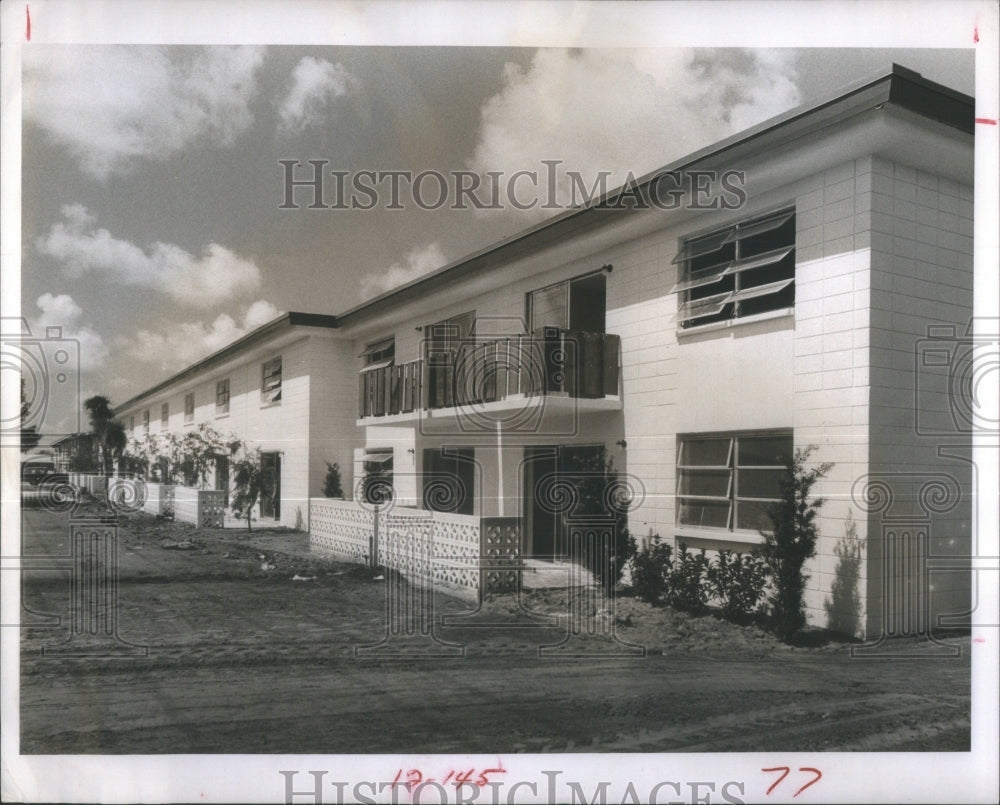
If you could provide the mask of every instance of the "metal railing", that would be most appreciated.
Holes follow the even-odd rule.
[[[359,414],[361,418],[410,413],[419,409],[435,409],[500,401],[518,395],[560,395],[578,398],[600,398],[619,394],[619,370],[620,336],[610,334],[544,328],[533,334],[521,334],[484,341],[471,341],[456,348],[429,351],[427,359],[362,371],[360,378]]]

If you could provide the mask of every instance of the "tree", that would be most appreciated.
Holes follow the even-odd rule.
[[[343,493],[341,475],[338,463],[331,464],[327,461],[327,466],[328,470],[325,479],[323,490],[324,496],[328,498],[343,498]]]
[[[20,398],[21,402],[20,413],[21,428],[20,431],[20,448],[22,452],[26,452],[31,449],[37,446],[40,441],[42,434],[38,432],[36,425],[25,425],[25,422],[29,420],[31,416],[31,405],[26,396],[25,389],[25,380],[22,375],[20,382]]]
[[[804,562],[815,555],[818,532],[816,517],[825,500],[811,497],[812,487],[832,469],[833,463],[824,463],[811,469],[806,469],[806,463],[817,445],[811,445],[804,449],[796,449],[794,455],[789,459],[780,485],[781,499],[767,508],[767,515],[771,522],[771,529],[760,531],[765,540],[758,552],[768,566],[772,582],[769,604],[774,625],[779,636],[785,641],[805,625],[803,594],[808,577],[803,571]]]
[[[114,420],[114,417],[109,398],[101,395],[96,395],[85,400],[84,405],[87,411],[94,439],[94,445],[102,473],[106,475],[110,474],[111,447],[107,441],[110,423]]]
[[[248,531],[252,530],[251,526],[254,510],[258,503],[264,490],[264,477],[261,460],[261,452],[259,448],[250,450],[243,446],[242,452],[239,458],[232,462],[231,468],[234,490],[234,494],[231,507],[237,518],[246,520]]]

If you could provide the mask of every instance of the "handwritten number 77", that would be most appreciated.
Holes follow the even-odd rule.
[[[799,788],[792,797],[796,797],[805,790],[819,781],[822,777],[822,773],[817,769],[810,767],[800,767],[797,771],[809,773],[815,775],[813,778]],[[766,773],[779,772],[781,773],[777,780],[767,789],[766,794],[770,795],[775,788],[788,776],[791,770],[790,767],[776,767],[772,768],[763,768],[762,771]]]

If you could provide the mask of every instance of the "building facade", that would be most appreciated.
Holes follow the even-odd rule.
[[[837,621],[834,587],[852,582],[863,607],[853,632],[871,635],[887,630],[886,602],[927,622],[969,610],[969,574],[932,572],[934,560],[967,557],[971,547],[971,437],[956,419],[948,378],[972,317],[973,100],[896,66],[891,73],[808,109],[798,109],[687,157],[621,191],[564,214],[315,326],[282,319],[119,408],[134,433],[163,421],[171,428],[219,420],[218,383],[228,378],[229,428],[280,457],[280,522],[295,525],[321,486],[327,460],[340,463],[347,492],[363,498],[372,479],[390,484],[396,504],[488,518],[517,518],[523,556],[549,561],[567,556],[566,513],[558,498],[612,464],[627,488],[629,530],[639,538],[653,534],[694,548],[746,550],[760,542],[766,506],[776,499],[783,463],[795,450],[815,446],[809,460],[834,464],[815,492],[823,497],[818,554],[808,568],[807,608],[811,623]],[[844,579],[844,554],[855,539],[864,547],[856,578]],[[265,398],[279,358],[280,406]],[[679,177],[695,176],[697,184],[669,184]]]

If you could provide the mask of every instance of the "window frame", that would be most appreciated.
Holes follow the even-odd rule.
[[[195,415],[195,392],[192,391],[185,394],[184,401],[184,424],[186,425],[194,423]]]
[[[229,415],[230,410],[230,378],[226,377],[217,381],[216,385],[215,404],[215,414],[217,417]],[[224,401],[220,403],[220,399],[224,396]]]
[[[151,409],[144,409],[142,417],[142,423],[145,435],[149,435],[150,431]]]
[[[390,336],[366,344],[365,348],[359,356],[364,362],[362,372],[372,371],[394,365],[395,361],[395,336]]]
[[[280,405],[282,398],[283,372],[282,355],[279,355],[261,363],[261,406]],[[268,372],[268,367],[272,367],[277,364],[277,371]],[[268,387],[269,377],[272,381],[272,386]],[[273,382],[276,376],[277,382]]]
[[[161,404],[160,421],[161,429],[167,429],[169,426],[169,402],[165,402]]]
[[[740,494],[741,476],[754,472],[785,471],[788,464],[742,464],[741,441],[766,438],[788,440],[786,459],[790,459],[794,450],[794,430],[786,428],[776,429],[678,434],[677,439],[675,498],[675,529],[704,537],[745,541],[750,534],[759,537],[758,527],[741,527],[741,505],[752,507],[764,503],[780,502],[780,497],[763,497]],[[726,504],[726,526],[714,524],[707,525],[682,521],[682,508],[688,500]],[[687,463],[686,448],[692,443],[700,440],[729,441],[725,464]],[[726,495],[707,495],[684,492],[684,483],[694,473],[715,473],[728,479]]]
[[[756,316],[780,314],[794,309],[796,270],[796,210],[793,204],[732,224],[682,239],[672,263],[679,266],[678,279],[670,291],[678,296],[677,320],[678,328],[683,331],[752,319]],[[790,225],[792,239],[776,246],[744,255],[742,245],[752,239]],[[744,313],[743,304],[752,300],[778,295],[791,288],[790,304]],[[788,265],[778,273],[791,275],[781,276],[776,280],[757,283],[743,287],[744,273],[770,268],[779,268],[787,261]],[[692,298],[692,290],[719,285],[719,293],[700,294]],[[693,261],[715,260],[716,255],[718,260],[697,268],[692,266]],[[731,276],[731,288],[725,280]],[[725,253],[731,244],[731,254]],[[723,315],[730,305],[730,313]]]

